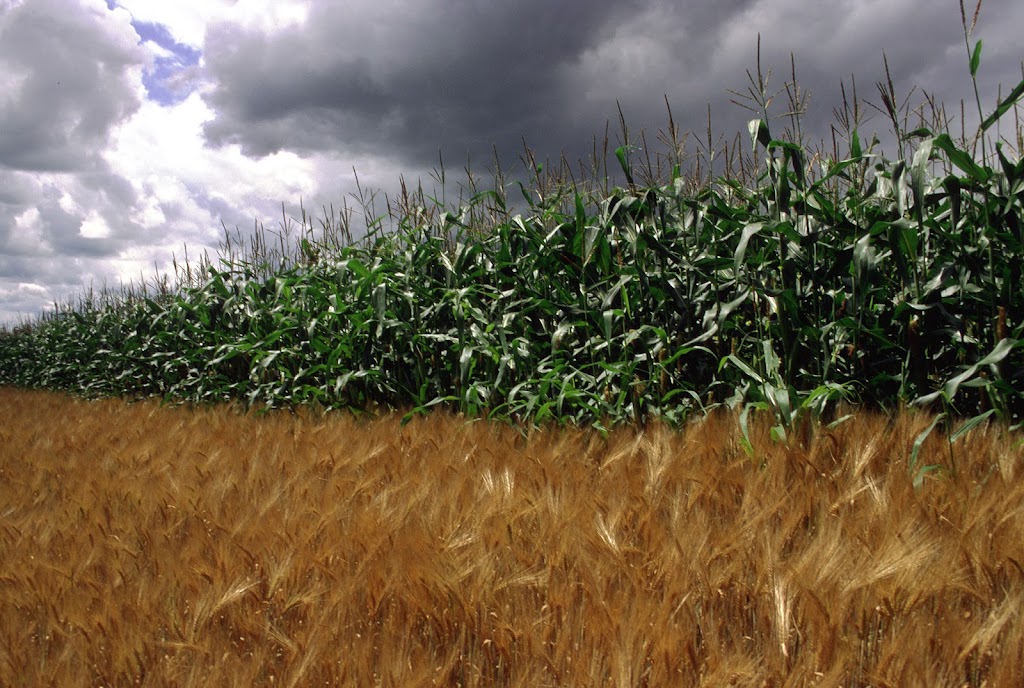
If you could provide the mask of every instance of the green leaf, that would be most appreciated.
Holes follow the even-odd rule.
[[[355,259],[351,259],[342,265],[356,274],[360,278],[364,280],[370,278],[370,272],[361,262]],[[339,276],[339,283],[341,282],[344,276],[341,270],[339,269],[338,278]]]
[[[979,67],[982,49],[982,40],[978,40],[970,59],[970,73],[972,78],[976,76]]]
[[[920,489],[927,474],[938,470],[940,467],[934,464],[930,464],[922,467],[918,470],[914,476],[912,485],[916,489]]]
[[[460,354],[459,362],[460,364],[460,384],[466,384],[474,350],[472,347],[465,347]]]
[[[753,459],[754,453],[752,444],[749,437],[749,422],[748,417],[753,405],[749,404],[745,405],[739,416],[739,423],[741,430],[741,445],[749,457]]]
[[[720,329],[726,318],[740,305],[748,299],[751,290],[745,290],[741,295],[732,301],[724,304],[718,302],[704,313],[703,322],[704,332],[697,337],[683,344],[684,348],[706,341],[715,335]]]
[[[1024,79],[1012,91],[1004,101],[998,105],[996,109],[980,126],[980,134],[986,131],[997,122],[999,118],[1009,110],[1024,94]]]
[[[772,440],[778,443],[787,443],[787,435],[785,426],[781,425],[776,425],[771,428],[770,433]]]
[[[756,151],[757,144],[759,143],[767,149],[772,141],[767,123],[763,120],[752,120],[748,122],[748,129],[752,142],[752,150]]]
[[[946,413],[939,413],[933,420],[929,426],[916,437],[912,447],[909,463],[909,468],[912,473],[917,465],[920,451],[925,441],[937,425],[946,417]]]
[[[776,418],[782,420],[781,427],[791,427],[796,414],[792,406],[789,388],[780,387],[770,389],[772,406],[776,412]],[[785,440],[785,435],[783,434],[783,440]]]
[[[752,368],[746,363],[733,354],[729,354],[723,358],[721,363],[719,366],[719,371],[723,368],[726,362],[730,362],[741,370],[745,374],[759,384],[764,384],[765,380]]]
[[[845,170],[849,167],[861,161],[864,156],[862,155],[859,157],[853,157],[839,162],[832,165],[825,175],[811,186],[809,193],[817,192],[830,179],[841,174]]]
[[[734,264],[737,275],[739,274],[740,268],[743,263],[748,244],[751,238],[762,230],[764,226],[762,222],[757,222],[746,225],[743,230],[741,237],[734,254]]]
[[[946,382],[943,387],[943,393],[947,400],[952,400],[961,385],[965,384],[969,379],[974,377],[979,368],[999,363],[1017,346],[1021,345],[1022,341],[1007,338],[1000,341],[992,351],[986,356]]]
[[[586,223],[586,214],[583,200],[579,193],[575,193],[575,218],[576,230],[578,233],[583,231]]]
[[[970,154],[957,148],[948,134],[942,134],[931,140],[933,145],[946,153],[952,163],[957,167],[969,175],[972,179],[983,182],[987,181],[991,176],[987,169],[983,168],[976,164]]]
[[[375,312],[378,323],[378,334],[381,326],[381,321],[383,321],[385,313],[386,297],[386,285],[382,283],[374,287],[371,297],[371,302]]]
[[[598,240],[605,240],[601,233],[601,228],[594,226],[587,226],[581,233],[583,237],[582,264],[585,268],[589,263],[598,245]]]
[[[933,140],[927,139],[922,141],[915,153],[911,165],[912,192],[914,201],[913,214],[919,225],[923,222],[924,204],[924,190],[927,168],[933,146]]]
[[[996,412],[994,408],[971,418],[953,433],[950,435],[949,439],[950,443],[956,442],[961,436],[965,435]]]
[[[624,173],[627,181],[630,186],[634,186],[634,181],[628,159],[628,150],[625,146],[621,146],[615,149],[615,154]]]

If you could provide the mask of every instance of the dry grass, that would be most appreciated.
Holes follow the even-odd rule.
[[[346,417],[278,414],[255,417],[220,409],[161,408],[152,403],[84,402],[49,393],[0,392],[0,684],[28,686],[314,686],[590,686],[869,686],[1015,685],[1024,673],[1024,487],[1020,448],[995,428],[975,430],[955,444],[958,475],[931,477],[916,491],[905,463],[914,438],[929,422],[921,416],[862,417],[787,448],[768,439],[768,428],[754,424],[754,458],[743,451],[733,417],[712,417],[678,435],[662,428],[618,431],[605,440],[583,431],[544,431],[525,440],[511,430],[434,414],[402,428],[396,418],[361,423]],[[948,447],[936,432],[920,453],[923,463],[948,463]]]

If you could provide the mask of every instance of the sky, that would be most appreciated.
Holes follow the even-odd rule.
[[[958,128],[962,98],[974,103],[958,0],[406,0],[0,0],[0,324],[16,324],[85,292],[145,281],[174,271],[172,260],[217,251],[226,229],[250,232],[258,221],[276,232],[304,207],[314,218],[352,198],[358,186],[393,198],[401,179],[437,191],[436,171],[442,159],[448,176],[463,178],[466,164],[487,180],[495,156],[514,176],[526,143],[538,159],[586,159],[609,125],[614,149],[620,107],[633,134],[646,129],[651,147],[667,124],[666,99],[677,126],[705,138],[710,107],[715,141],[732,140],[753,115],[730,102],[749,85],[747,71],[756,69],[760,34],[762,72],[771,69],[773,92],[791,79],[791,56],[800,86],[809,95],[803,128],[810,142],[829,138],[842,86],[857,84],[859,99],[880,104],[875,83],[885,79],[884,54],[898,96],[916,104],[927,95],[946,105]],[[1024,4],[1018,0],[986,0],[970,40],[984,40],[978,86],[987,111],[1022,79]],[[866,106],[861,139],[890,131],[884,118]],[[785,113],[785,93],[777,97],[772,112]],[[966,0],[969,23],[976,3]],[[967,126],[978,117],[967,108]]]

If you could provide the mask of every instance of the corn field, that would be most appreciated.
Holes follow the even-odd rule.
[[[974,136],[948,134],[944,107],[900,108],[891,77],[876,85],[900,152],[889,160],[858,134],[864,107],[856,97],[836,108],[832,150],[803,143],[796,76],[785,86],[792,105],[779,138],[769,124],[769,87],[760,65],[740,103],[754,112],[747,140],[722,147],[725,171],[713,176],[714,140],[689,159],[670,110],[664,153],[655,153],[621,121],[623,144],[613,151],[623,184],[611,186],[607,136],[588,164],[544,166],[526,152],[530,180],[507,182],[499,166],[493,187],[480,190],[473,176],[456,205],[407,189],[383,216],[364,203],[368,233],[354,241],[347,214],[326,210],[318,223],[304,213],[297,228],[285,217],[281,232],[228,233],[218,255],[176,265],[173,279],[82,294],[41,317],[0,330],[0,384],[67,391],[91,397],[159,397],[176,402],[242,401],[265,408],[309,404],[328,409],[400,409],[412,415],[441,405],[467,414],[522,423],[566,422],[599,428],[657,417],[671,424],[723,404],[771,411],[781,436],[803,412],[825,416],[839,399],[878,409],[910,404],[979,422],[991,416],[1019,426],[1024,408],[1024,162],[1006,154],[1022,143],[1019,118],[1009,147],[994,131],[1003,116],[1017,116],[1024,80],[983,117]],[[980,41],[969,58],[972,80],[980,59]]]

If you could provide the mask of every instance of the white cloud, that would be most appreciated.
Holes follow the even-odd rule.
[[[38,208],[32,207],[14,217],[15,230],[7,244],[7,251],[14,255],[43,255],[50,254],[54,251],[42,230],[40,219],[40,213]]]
[[[128,11],[135,20],[145,22],[163,25],[181,42],[194,47],[202,46],[207,24],[214,18],[223,13],[231,4],[220,0],[176,0],[172,2],[154,2],[150,0],[119,0],[118,5]]]
[[[271,33],[294,26],[301,26],[307,21],[313,0],[241,0],[227,6],[226,11],[222,13],[221,19],[237,24],[247,29],[256,29],[264,33]]]
[[[79,233],[83,238],[92,239],[105,239],[111,237],[111,228],[97,210],[93,209],[88,212],[79,229]]]
[[[119,0],[117,4],[129,12],[135,20],[165,26],[179,42],[195,47],[202,47],[207,27],[214,23],[228,23],[247,29],[256,29],[265,33],[270,33],[304,23],[308,16],[312,0],[175,0],[171,2],[155,2],[151,0]]]
[[[214,150],[205,146],[201,125],[213,115],[198,93],[194,93],[178,105],[164,106],[146,102],[134,116],[119,127],[112,137],[112,144],[105,156],[113,171],[130,181],[141,203],[131,209],[132,220],[147,230],[170,230],[177,236],[208,245],[216,242],[222,220],[230,225],[263,217],[281,202],[311,196],[318,191],[316,162],[285,152],[259,159],[251,159],[242,155],[236,145]],[[236,217],[219,217],[208,208],[214,200],[236,212]],[[174,226],[164,227],[172,217]]]

